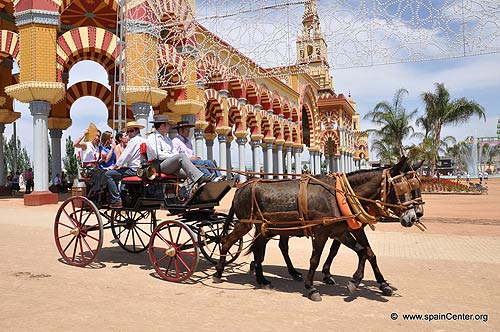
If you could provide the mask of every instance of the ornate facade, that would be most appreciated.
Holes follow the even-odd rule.
[[[143,31],[127,31],[120,41],[117,22],[118,0],[0,0],[0,134],[4,129],[4,124],[14,122],[21,114],[12,111],[13,98],[25,103],[29,103],[36,137],[34,151],[35,191],[48,191],[47,147],[50,135],[54,160],[60,160],[62,131],[71,126],[70,110],[73,103],[82,96],[93,96],[102,100],[108,109],[108,124],[115,129],[121,126],[113,110],[115,92],[115,65],[122,56],[127,64],[122,75],[127,77],[126,89],[122,93],[127,104],[120,117],[123,121],[133,118],[146,126],[151,112],[168,114],[173,121],[187,119],[195,123],[194,137],[197,156],[205,153],[211,159],[215,159],[222,168],[232,168],[230,148],[233,140],[237,141],[239,170],[245,170],[245,164],[251,164],[254,171],[260,171],[262,163],[265,171],[271,173],[300,173],[302,166],[301,156],[304,148],[309,150],[311,172],[315,174],[325,170],[347,172],[360,168],[368,158],[367,136],[360,130],[360,120],[353,98],[335,92],[328,65],[327,46],[322,34],[315,0],[306,3],[302,24],[302,33],[297,39],[297,71],[274,69],[278,74],[271,77],[248,78],[238,70],[226,66],[223,57],[237,56],[246,57],[195,21],[184,19],[189,15],[195,15],[195,0],[155,0],[156,6],[163,8],[162,15],[153,19],[160,21],[189,22],[171,28],[185,30],[182,48],[166,42],[157,48],[157,37]],[[90,59],[103,66],[109,74],[111,90],[97,82],[85,81],[67,87],[69,70],[76,62]],[[182,83],[164,87],[159,84],[158,75],[148,76],[147,72],[158,73],[163,70],[169,73],[171,82]],[[136,12],[151,6],[151,1],[135,0],[127,4]],[[217,42],[209,50],[199,46],[206,38]],[[13,60],[17,62],[21,73],[13,76],[11,72]],[[252,162],[245,160],[246,148],[252,150]],[[214,141],[219,145],[219,156],[212,155]],[[51,166],[54,174],[60,172],[60,162]],[[266,71],[250,60],[247,65]],[[224,45],[225,52],[217,52],[217,45]],[[131,44],[144,45],[140,51]],[[5,177],[0,173],[0,182]]]

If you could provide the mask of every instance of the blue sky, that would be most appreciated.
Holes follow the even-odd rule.
[[[453,98],[463,97],[476,101],[485,107],[487,121],[472,118],[468,123],[454,127],[450,126],[443,129],[443,135],[451,135],[462,141],[466,136],[496,136],[500,107],[498,96],[500,92],[500,32],[487,22],[499,23],[499,3],[491,0],[473,1],[469,11],[464,13],[459,7],[462,2],[454,0],[384,1],[377,2],[352,0],[322,0],[317,3],[322,29],[329,48],[329,59],[336,92],[346,94],[350,92],[357,103],[357,109],[361,116],[372,110],[377,103],[384,100],[391,101],[396,91],[402,87],[410,91],[403,103],[408,110],[418,109],[422,113],[424,109],[421,93],[434,90],[434,83],[444,83]],[[300,34],[303,6],[294,1],[287,1],[293,5],[266,10],[259,9],[268,5],[288,3],[268,0],[244,1],[225,1],[203,0],[198,2],[198,17],[206,18],[201,23],[214,31],[245,54],[256,56],[255,60],[264,67],[282,65],[281,60],[292,64],[296,59],[295,38]],[[68,134],[75,138],[81,135],[90,122],[94,122],[100,129],[107,129],[105,104],[95,98],[85,96],[74,103],[71,112],[73,124],[63,135],[63,143]],[[94,80],[107,85],[108,77],[103,67],[84,61],[75,65],[70,72],[69,84],[84,80]],[[33,146],[32,119],[26,105],[16,103],[15,110],[23,114],[17,122],[18,134],[31,155]],[[470,54],[493,52],[492,54],[454,58],[445,60],[419,61],[418,60],[460,55],[460,40],[456,23],[465,13],[468,24],[466,47]],[[223,18],[206,19],[212,15],[223,15],[227,13],[238,14]],[[368,66],[372,63],[386,63],[397,62],[402,58],[405,63]],[[372,128],[372,123],[362,120],[362,129]],[[11,137],[12,125],[6,125],[5,135]],[[255,9],[259,10],[240,15],[235,12]],[[437,22],[433,31],[431,22]],[[365,37],[372,32],[372,39]],[[236,161],[236,151],[232,157]],[[482,28],[473,30],[474,26]]]

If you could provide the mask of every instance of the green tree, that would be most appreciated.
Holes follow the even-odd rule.
[[[14,156],[14,135],[12,134],[11,138],[3,140],[4,166],[5,173],[7,174],[18,171],[22,173],[32,166],[31,162],[26,149],[23,145],[22,147],[19,137],[16,137],[16,144],[17,156]],[[14,169],[14,157],[17,161],[17,169]]]
[[[66,140],[65,149],[66,147],[66,155],[63,159],[63,164],[67,174],[76,178],[78,173],[79,165],[79,161],[77,157],[71,136],[69,136]]]
[[[456,125],[467,122],[472,116],[476,115],[480,118],[486,119],[483,107],[474,101],[470,101],[463,97],[458,99],[452,100],[448,91],[445,87],[443,83],[435,83],[435,92],[427,92],[422,95],[423,100],[425,104],[425,114],[416,121],[421,124],[425,123],[424,128],[429,127],[430,134],[432,138],[432,147],[433,155],[431,161],[431,173],[435,172],[439,156],[439,146],[441,143],[441,131],[443,126],[450,125]]]
[[[366,114],[363,118],[370,120],[381,128],[368,130],[366,131],[375,134],[375,140],[378,146],[376,149],[383,150],[382,144],[387,144],[394,145],[397,149],[397,153],[396,157],[402,157],[405,153],[405,148],[402,141],[413,136],[414,129],[410,122],[415,116],[417,112],[417,108],[409,113],[403,106],[403,96],[409,92],[405,89],[399,89],[395,94],[391,105],[388,101],[379,102],[375,107],[374,110]],[[393,151],[393,147],[387,145],[386,149],[388,153]]]

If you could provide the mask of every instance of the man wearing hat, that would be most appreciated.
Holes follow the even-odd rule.
[[[167,115],[156,115],[152,122],[154,125],[155,131],[150,134],[147,139],[147,151],[148,159],[151,160],[160,162],[161,171],[168,174],[179,174],[181,170],[187,177],[188,181],[188,185],[191,190],[194,184],[201,184],[210,181],[213,177],[213,175],[204,175],[189,159],[186,154],[175,151],[171,140],[168,136],[169,128],[169,120]]]
[[[118,182],[124,177],[136,175],[137,171],[141,164],[143,158],[140,149],[142,143],[146,143],[146,140],[140,136],[140,130],[145,127],[134,121],[130,121],[125,125],[125,130],[129,138],[128,144],[121,154],[115,165],[111,166],[109,170],[106,173],[106,179],[107,185],[110,195],[110,207],[122,207],[122,202],[118,186]]]
[[[190,128],[195,127],[187,121],[181,121],[173,128],[177,130],[178,134],[172,141],[173,146],[176,151],[180,153],[185,153],[189,158],[194,165],[205,166],[211,168],[217,168],[213,161],[209,160],[204,160],[194,155],[192,144],[189,139]],[[219,181],[221,179],[221,175],[220,171],[213,169],[208,169],[204,167],[201,167],[200,170],[206,175],[214,174]]]

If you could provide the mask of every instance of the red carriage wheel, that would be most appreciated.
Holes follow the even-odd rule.
[[[94,203],[85,197],[79,196],[75,196],[69,198],[62,203],[57,213],[54,226],[54,235],[57,248],[62,257],[68,264],[83,267],[93,262],[102,246],[103,238],[103,226],[100,214]]]
[[[154,230],[149,243],[149,255],[154,268],[161,278],[166,280],[178,282],[185,280],[191,276],[196,269],[199,259],[199,254],[198,247],[194,233],[187,225],[182,222],[175,220],[170,220],[160,223]]]

